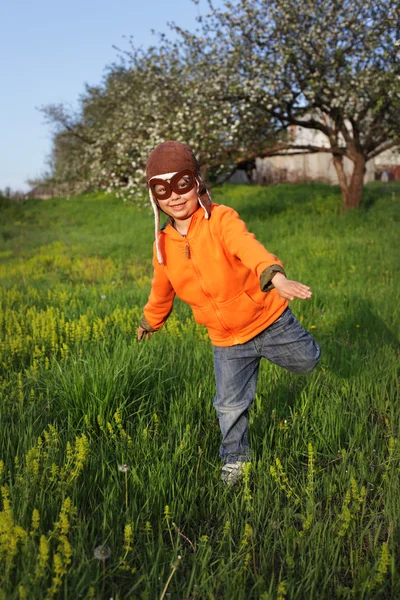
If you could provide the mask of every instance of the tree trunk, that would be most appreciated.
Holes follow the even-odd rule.
[[[344,169],[342,155],[333,155],[333,160],[342,194],[343,204],[343,209],[344,211],[350,208],[359,208],[361,203],[364,181],[365,165],[366,161],[363,154],[357,154],[354,164],[353,170],[349,184]]]
[[[343,202],[343,208],[347,207],[349,191],[349,188],[346,175],[344,170],[343,163],[343,155],[333,155],[333,160],[342,194]]]
[[[366,162],[365,158],[363,154],[358,154],[354,163],[354,167],[349,187],[349,192],[348,196],[347,203],[343,208],[359,208],[362,199],[362,195],[364,182],[365,166]]]

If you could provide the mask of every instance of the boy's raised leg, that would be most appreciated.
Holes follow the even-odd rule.
[[[313,370],[320,360],[321,352],[319,345],[313,338],[309,332],[305,330],[295,317],[289,307],[285,312],[269,327],[255,338],[255,342],[262,356],[274,363],[294,373],[301,374],[309,373]]]

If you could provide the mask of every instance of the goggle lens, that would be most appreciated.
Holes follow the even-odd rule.
[[[159,200],[165,200],[169,198],[173,191],[179,195],[186,194],[194,188],[196,181],[193,172],[189,170],[182,170],[174,175],[169,181],[158,178],[151,179],[150,186],[155,197]]]

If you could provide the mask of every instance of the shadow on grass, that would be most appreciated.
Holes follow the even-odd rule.
[[[391,323],[384,321],[371,307],[369,302],[358,297],[349,298],[347,314],[337,321],[334,327],[326,338],[321,341],[324,360],[330,370],[340,377],[349,378],[372,370],[386,352],[400,353],[400,341]]]
[[[299,206],[307,206],[317,198],[324,199],[340,192],[338,186],[331,186],[325,183],[317,182],[311,182],[302,184],[289,184],[281,183],[267,186],[235,184],[227,183],[222,186],[214,188],[211,191],[213,201],[219,204],[224,204],[232,207],[244,216],[263,220],[269,216],[283,213],[288,210],[294,209]]]
[[[297,210],[301,206],[302,212],[313,213],[313,205],[316,200],[322,201],[330,199],[337,190],[331,186],[319,183],[301,184],[300,185],[288,184],[281,184],[274,186],[263,187],[255,186],[249,188],[246,194],[241,196],[233,194],[232,196],[234,208],[238,210],[241,216],[245,221],[249,219],[266,220],[271,217],[278,215],[282,215],[293,210]]]
[[[287,213],[296,213],[295,218],[311,215],[336,215],[343,214],[342,199],[339,185],[331,185],[321,182],[300,183],[294,184],[283,183],[265,186],[236,184],[226,184],[222,187],[215,189],[213,197],[215,202],[229,205],[236,209],[245,221],[252,219],[263,221],[278,215],[283,216]],[[372,182],[364,186],[362,203],[360,209],[355,213],[367,211],[380,201],[393,199],[400,194],[400,182],[383,183],[379,182]]]
[[[395,182],[385,183],[377,181],[376,182],[372,182],[364,187],[361,208],[365,210],[368,210],[374,206],[376,202],[385,198],[393,198],[400,193],[400,186],[399,182]]]

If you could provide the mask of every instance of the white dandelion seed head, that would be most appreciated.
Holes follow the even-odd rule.
[[[129,465],[125,464],[120,464],[122,465],[118,465],[119,472],[120,471],[124,473],[126,472],[130,469]]]
[[[111,554],[111,549],[107,546],[99,546],[94,549],[94,556],[97,560],[102,561],[104,561],[110,558]]]

